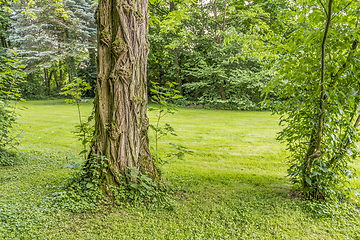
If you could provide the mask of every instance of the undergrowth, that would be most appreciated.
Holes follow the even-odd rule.
[[[41,234],[38,228],[51,228],[63,217],[73,213],[90,212],[102,212],[106,207],[137,208],[144,208],[150,210],[162,209],[173,210],[176,204],[170,193],[170,189],[164,184],[157,183],[150,178],[132,169],[129,176],[134,180],[111,189],[113,196],[105,197],[98,188],[98,169],[93,169],[94,178],[84,179],[83,162],[76,161],[76,157],[68,152],[48,150],[43,151],[35,150],[20,152],[11,153],[13,160],[10,165],[6,166],[7,171],[0,171],[0,184],[2,188],[0,192],[0,239],[18,238],[20,239],[35,238]]]
[[[23,164],[23,160],[22,158],[17,151],[13,150],[14,151],[7,151],[3,150],[2,152],[0,149],[0,166],[12,166],[20,164]]]
[[[164,183],[155,181],[135,168],[130,168],[126,178],[121,175],[118,176],[123,179],[122,184],[115,186],[109,186],[110,194],[106,195],[100,188],[100,171],[106,169],[108,160],[105,156],[95,156],[90,159],[92,168],[85,171],[83,167],[85,162],[72,163],[65,165],[71,169],[71,175],[64,183],[62,187],[58,191],[53,193],[54,206],[58,207],[65,210],[73,212],[97,211],[99,206],[105,205],[132,206],[144,206],[150,209],[162,208],[169,210],[173,210],[176,205],[170,194],[170,188]]]
[[[221,239],[226,235],[231,239],[267,238],[271,235],[288,237],[287,232],[278,232],[276,222],[285,217],[290,222],[299,218],[303,221],[326,226],[329,232],[343,235],[330,235],[337,240],[342,236],[354,239],[360,234],[359,209],[353,204],[346,202],[312,202],[291,197],[282,191],[268,189],[250,184],[248,190],[236,180],[230,178],[223,182],[186,174],[168,175],[168,180],[173,187],[159,188],[158,184],[135,170],[130,172],[128,177],[135,180],[111,190],[115,196],[106,198],[97,190],[95,181],[80,180],[83,174],[81,162],[77,162],[75,157],[68,152],[48,150],[33,150],[21,152],[23,164],[3,167],[0,172],[0,239],[64,239],[76,229],[87,229],[86,236],[93,237],[97,234],[110,234],[105,230],[101,232],[82,227],[85,222],[100,216],[105,212],[111,213],[104,221],[116,222],[118,218],[131,222],[132,226],[113,235],[106,235],[105,239],[117,239],[121,236],[128,237],[143,237],[150,240],[150,235],[138,231],[152,226],[154,219],[158,219],[157,225],[164,229],[155,234],[160,240],[171,235],[171,239],[182,239],[199,237]],[[139,217],[144,219],[150,226],[137,221]],[[281,227],[285,229],[294,227],[286,224]],[[71,239],[83,239],[85,235],[80,236]],[[296,216],[290,217],[287,212],[291,212]],[[173,209],[173,213],[161,209]],[[48,237],[46,233],[52,233],[54,237]],[[165,230],[169,235],[161,235]],[[174,194],[170,188],[177,190]],[[174,208],[175,203],[180,206]],[[83,216],[90,216],[89,220]]]

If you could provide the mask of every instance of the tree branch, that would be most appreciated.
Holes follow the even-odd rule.
[[[338,17],[338,13],[343,11],[354,1],[351,1],[343,7],[340,11],[333,16],[332,21],[337,15]]]
[[[322,6],[324,11],[325,11],[326,15],[327,17],[328,15],[327,11],[322,1],[320,0],[319,1]]]

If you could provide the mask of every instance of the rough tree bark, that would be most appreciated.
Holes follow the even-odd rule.
[[[124,176],[129,168],[134,167],[154,178],[158,176],[157,170],[153,163],[149,148],[148,132],[149,122],[147,115],[147,86],[146,82],[147,68],[147,58],[149,50],[149,43],[147,39],[148,29],[148,0],[100,0],[96,15],[98,28],[98,69],[96,95],[94,102],[95,114],[95,131],[90,154],[106,156],[109,160],[107,172],[101,176],[103,186],[116,185],[122,181],[119,174]]]

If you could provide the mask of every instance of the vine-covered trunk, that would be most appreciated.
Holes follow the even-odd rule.
[[[147,66],[147,58],[149,50],[149,43],[147,39],[148,29],[148,0],[100,0],[98,10],[96,14],[98,29],[98,70],[96,90],[96,96],[94,101],[95,113],[95,132],[90,153],[108,157],[109,162],[107,172],[101,176],[103,185],[115,185],[121,182],[120,174],[124,176],[129,168],[135,168],[155,178],[157,177],[157,170],[153,163],[149,148],[148,132],[149,122],[147,115],[147,86],[146,82]]]

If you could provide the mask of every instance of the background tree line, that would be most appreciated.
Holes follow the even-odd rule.
[[[5,54],[4,48],[14,48],[21,58],[21,62],[26,65],[25,71],[27,72],[26,80],[19,85],[23,98],[30,99],[39,99],[59,97],[58,93],[63,85],[67,82],[72,82],[76,76],[85,79],[90,85],[94,86],[96,78],[96,27],[93,16],[96,8],[92,1],[66,1],[57,4],[51,1],[36,2],[29,12],[22,11],[28,5],[19,3],[15,3],[11,5],[12,12],[8,13],[2,9],[1,13],[2,29],[1,28],[2,49],[1,53]],[[85,94],[89,97],[94,97],[93,91],[89,91]],[[63,11],[58,10],[61,4]]]
[[[264,68],[264,61],[258,58],[254,50],[248,43],[252,41],[250,35],[259,39],[270,32],[284,33],[284,23],[278,20],[277,13],[286,5],[282,2],[261,0],[253,2],[224,0],[213,0],[208,2],[180,1],[168,2],[154,1],[149,5],[150,15],[149,39],[150,51],[148,62],[148,80],[165,86],[168,81],[178,83],[178,89],[184,97],[176,102],[181,105],[204,106],[225,109],[260,110],[261,92],[273,74]],[[1,32],[2,54],[6,53],[3,49],[16,47],[22,62],[26,66],[27,80],[19,85],[23,97],[27,99],[40,99],[57,97],[60,90],[64,83],[73,81],[74,77],[78,77],[88,82],[94,89],[96,78],[96,26],[94,18],[96,6],[91,0],[62,1],[61,6],[65,11],[59,11],[59,6],[50,1],[36,2],[30,13],[22,11],[25,5],[18,3],[12,5],[13,12],[10,14],[2,10],[0,20],[2,24]],[[86,97],[94,97],[93,90],[86,91]],[[243,36],[241,41],[233,36]]]

